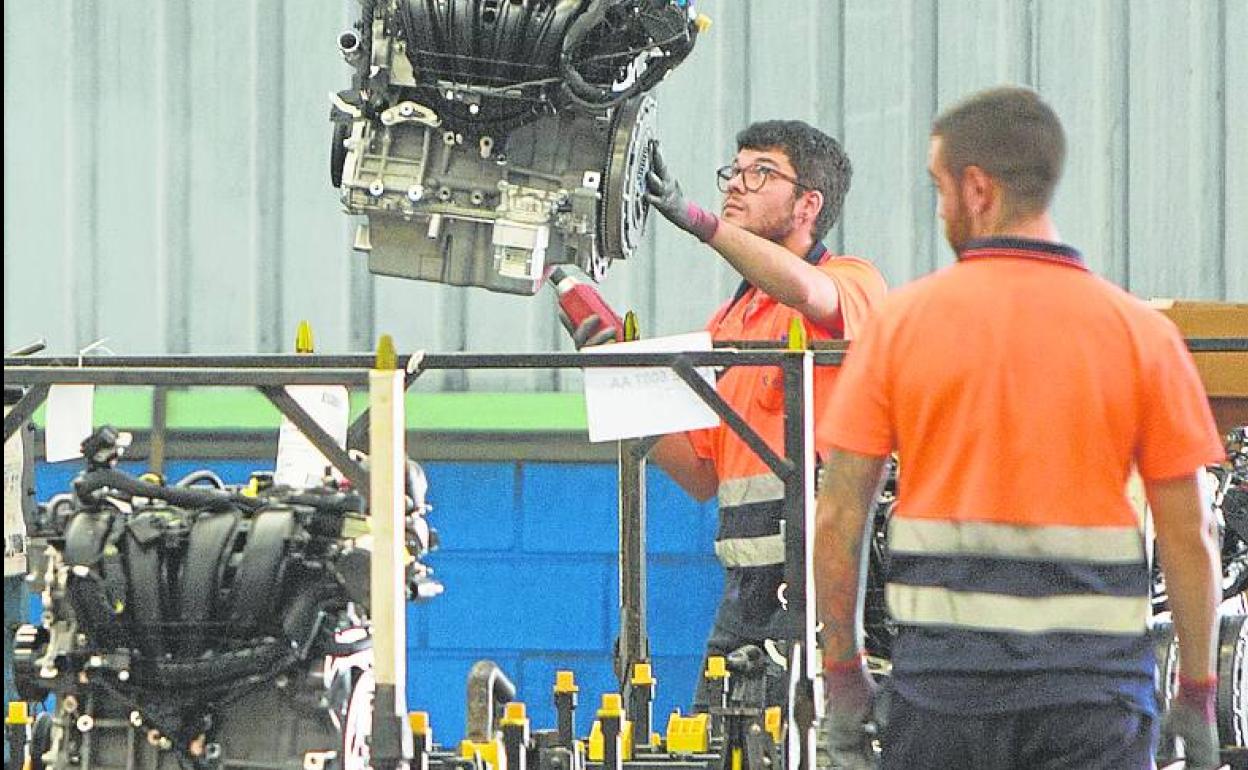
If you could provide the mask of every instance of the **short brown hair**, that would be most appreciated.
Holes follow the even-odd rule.
[[[1033,215],[1047,209],[1061,174],[1065,156],[1065,136],[1057,115],[1033,90],[1021,87],[1005,86],[981,91],[966,98],[940,114],[933,123],[932,135],[941,137],[944,163],[950,172],[959,177],[968,166],[977,166],[1002,185],[1005,191],[1004,207],[1007,216]]]

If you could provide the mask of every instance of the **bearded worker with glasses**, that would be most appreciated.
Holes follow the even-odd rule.
[[[719,216],[685,199],[656,144],[646,199],[670,222],[714,249],[743,277],[740,286],[712,317],[706,327],[715,340],[761,340],[781,345],[793,319],[800,319],[809,340],[852,339],[887,289],[883,276],[868,260],[832,254],[820,241],[839,218],[852,175],[851,163],[837,140],[801,121],[768,121],[752,124],[738,134],[736,158],[716,172],[723,200]],[[707,655],[725,655],[746,645],[759,645],[773,661],[784,654],[773,642],[785,636],[779,592],[783,581],[785,549],[781,524],[783,483],[732,430],[722,423],[715,428],[665,436],[649,454],[691,496],[703,501],[718,494],[720,516],[715,551],[726,572],[724,590],[707,644]],[[779,368],[732,367],[718,380],[717,391],[777,453],[783,454],[783,385]],[[815,451],[826,457],[828,425],[823,417],[838,369],[817,366],[814,377]],[[578,347],[611,341],[611,332],[602,332],[592,316],[575,329],[564,319]],[[776,665],[768,679],[767,705],[783,705],[787,683]],[[706,710],[714,696],[700,683],[694,702],[695,710]]]

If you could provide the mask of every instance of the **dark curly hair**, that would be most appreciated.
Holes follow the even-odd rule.
[[[753,123],[737,134],[737,148],[757,150],[778,149],[784,152],[794,167],[798,180],[804,185],[823,194],[823,205],[814,223],[813,233],[816,239],[822,239],[839,218],[845,197],[850,187],[852,176],[852,164],[837,140],[803,121],[789,120],[772,120]]]

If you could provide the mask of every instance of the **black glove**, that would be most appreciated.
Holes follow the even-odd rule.
[[[602,328],[601,320],[597,314],[591,314],[584,319],[580,325],[574,326],[570,318],[561,308],[557,313],[561,323],[570,336],[577,350],[587,347],[616,342],[616,331],[613,327]]]
[[[667,168],[656,141],[652,146],[652,164],[647,176],[647,191],[644,196],[647,202],[673,224],[704,242],[709,241],[715,233],[720,222],[717,216],[684,198],[679,184]]]

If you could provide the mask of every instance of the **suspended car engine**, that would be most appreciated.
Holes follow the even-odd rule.
[[[199,472],[172,486],[116,470],[121,447],[113,430],[104,427],[83,445],[89,468],[75,480],[72,492],[49,505],[52,531],[45,575],[43,622],[18,628],[14,653],[15,683],[24,700],[39,701],[55,693],[56,707],[35,728],[30,750],[34,766],[69,770],[149,770],[162,767],[352,770],[366,767],[372,715],[372,637],[369,622],[369,526],[362,497],[349,490],[276,488],[257,476],[245,491],[226,487],[209,472]],[[408,475],[407,551],[413,557],[406,573],[410,597],[436,595],[430,572],[419,560],[435,543],[425,520],[423,471],[411,463]]]
[[[573,264],[600,281],[612,260],[631,257],[640,242],[648,211],[642,196],[655,130],[655,102],[646,92],[691,52],[701,21],[688,0],[363,0],[360,23],[339,35],[339,51],[356,70],[351,88],[332,97],[335,128],[331,156],[331,179],[348,213],[367,216],[357,233],[355,248],[367,252],[372,273],[528,295],[536,294],[550,265]]]

